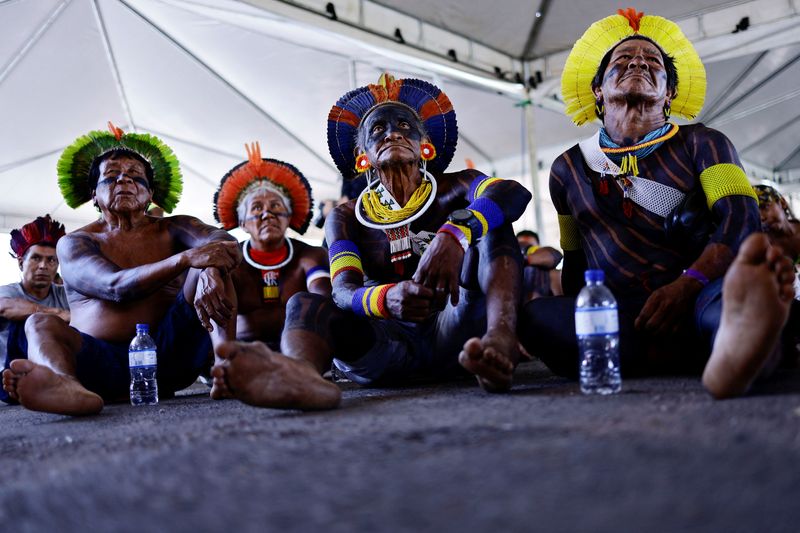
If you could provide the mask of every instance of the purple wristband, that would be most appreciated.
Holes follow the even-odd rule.
[[[709,279],[702,273],[696,270],[692,269],[686,269],[682,271],[682,275],[688,276],[698,281],[705,287],[709,283]]]

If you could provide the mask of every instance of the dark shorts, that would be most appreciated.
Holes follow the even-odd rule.
[[[209,335],[200,322],[193,307],[184,298],[180,290],[175,300],[161,321],[150,333],[157,345],[157,378],[160,396],[169,397],[176,391],[188,387],[209,364],[212,351],[212,347]],[[77,379],[88,389],[98,394],[106,400],[121,400],[128,397],[130,378],[128,363],[128,343],[114,343],[101,340],[80,332],[82,342],[81,350],[76,354]],[[6,366],[14,359],[27,357],[27,341],[22,327],[18,327],[14,335],[9,335],[9,345]]]
[[[620,366],[624,376],[641,376],[667,372],[695,374],[701,372],[710,354],[714,339],[720,323],[723,279],[721,278],[708,284],[699,294],[694,307],[694,331],[672,337],[655,339],[636,329],[634,323],[646,301],[646,297],[618,297],[620,344]],[[532,300],[523,306],[518,325],[518,332],[521,342],[528,352],[539,358],[556,374],[577,379],[578,369],[578,346],[574,324],[575,297],[555,296]],[[648,359],[649,348],[655,343],[672,346],[675,350],[670,362],[662,365]]]
[[[458,305],[454,307],[448,302],[447,307],[441,312],[422,323],[407,322],[398,320],[364,319],[366,327],[372,327],[376,341],[370,350],[356,361],[347,362],[334,358],[334,365],[351,380],[363,386],[382,385],[415,378],[444,378],[462,374],[463,370],[458,363],[458,355],[468,338],[483,336],[487,328],[486,303],[485,296],[478,291],[471,291],[461,288]]]

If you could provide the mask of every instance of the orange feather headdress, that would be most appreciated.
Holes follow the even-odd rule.
[[[214,217],[227,231],[240,225],[237,213],[237,207],[242,200],[247,189],[256,182],[264,181],[277,188],[289,198],[292,212],[289,227],[301,234],[308,228],[312,215],[313,202],[310,184],[300,171],[292,165],[278,160],[262,158],[259,142],[244,145],[249,159],[232,168],[222,179],[219,188],[214,197]]]

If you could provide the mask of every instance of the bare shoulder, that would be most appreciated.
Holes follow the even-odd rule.
[[[320,246],[314,246],[295,239],[289,239],[292,243],[296,255],[301,262],[302,263],[310,268],[316,265],[327,264],[327,251]]]
[[[59,259],[62,263],[74,258],[93,253],[99,253],[99,243],[97,239],[98,231],[93,231],[88,225],[86,227],[70,232],[59,240],[56,246],[57,254]]]
[[[329,245],[334,242],[341,239],[352,239],[354,234],[354,226],[357,222],[355,215],[355,210],[356,200],[351,200],[334,208],[332,212],[327,217],[324,228],[327,241]]]
[[[486,174],[476,169],[465,169],[458,171],[445,173],[441,174],[438,181],[442,184],[451,184],[451,186],[455,186],[457,184],[468,188],[476,178],[486,177]]]
[[[195,217],[187,215],[176,215],[158,219],[153,218],[160,223],[164,229],[169,232],[172,237],[185,246],[191,248],[212,242],[219,241],[236,241],[235,237],[223,229],[209,225]]]

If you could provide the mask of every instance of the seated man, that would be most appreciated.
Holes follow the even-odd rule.
[[[241,245],[244,260],[232,274],[238,302],[237,339],[249,341],[259,340],[278,350],[284,323],[286,303],[296,292],[305,291],[330,297],[331,289],[327,255],[325,249],[308,245],[300,241],[286,237],[287,227],[303,235],[309,225],[313,204],[310,185],[304,176],[294,167],[281,161],[261,158],[260,147],[257,143],[247,148],[249,160],[233,168],[224,176],[215,197],[215,217],[227,231],[239,226],[251,237]]]
[[[554,248],[547,246],[540,246],[539,236],[536,232],[529,230],[521,230],[516,235],[524,259],[523,278],[523,303],[544,296],[551,296],[564,294],[561,288],[561,272],[555,269],[563,258],[562,254]]]
[[[668,121],[671,112],[690,119],[700,112],[705,94],[705,70],[695,50],[675,24],[661,17],[645,16],[630,9],[593,24],[579,40],[568,57],[562,77],[562,89],[567,111],[578,125],[598,117],[604,125],[598,133],[562,154],[551,167],[550,190],[560,223],[562,248],[565,252],[562,282],[566,294],[577,294],[585,268],[604,270],[606,281],[619,302],[621,370],[628,375],[668,371],[700,371],[707,360],[720,323],[722,278],[747,235],[758,229],[757,203],[733,146],[723,134],[699,124],[680,126]],[[523,345],[557,373],[575,377],[578,372],[578,353],[573,318],[574,298],[544,298],[527,303],[522,323]],[[727,377],[704,382],[714,396],[725,397],[743,393],[773,353],[769,343],[757,348],[751,343],[730,344],[730,350],[742,349],[733,359],[750,360],[748,376]],[[700,210],[717,223],[704,235],[700,250],[692,250],[691,228],[681,228],[681,222],[702,220],[702,213],[676,217],[675,209],[684,209],[697,196],[705,200]],[[772,330],[776,325],[757,322],[749,327],[756,330]],[[668,232],[665,222],[678,220]],[[757,253],[763,263],[764,250]]]
[[[357,170],[369,172],[369,185],[356,199],[335,208],[324,225],[330,249],[334,301],[308,292],[294,295],[287,305],[287,318],[281,345],[285,356],[271,351],[264,344],[225,343],[219,352],[226,360],[211,371],[217,385],[226,387],[234,396],[252,405],[307,409],[336,407],[340,398],[339,388],[319,377],[333,362],[338,370],[357,383],[368,386],[405,380],[412,376],[443,377],[459,372],[461,366],[477,376],[482,387],[491,391],[508,390],[520,355],[515,331],[520,292],[520,253],[510,224],[521,215],[532,195],[519,184],[467,170],[448,174],[443,173],[454,154],[457,137],[455,113],[447,96],[430,83],[412,79],[395,80],[384,74],[379,83],[358,89],[343,96],[329,113],[329,149],[345,179]]]
[[[151,200],[170,213],[178,200],[181,189],[180,169],[172,151],[158,139],[146,134],[125,134],[110,124],[111,134],[94,130],[65,149],[58,163],[59,186],[67,204],[74,208],[91,199],[102,217],[61,239],[57,248],[72,314],[71,327],[53,315],[36,313],[26,322],[29,360],[15,360],[3,374],[3,386],[10,396],[28,409],[72,415],[92,414],[101,411],[104,401],[117,401],[129,397],[128,347],[137,323],[148,323],[158,347],[158,381],[160,394],[166,396],[191,384],[207,363],[211,347],[234,337],[235,293],[228,273],[238,265],[241,255],[235,239],[223,230],[213,228],[188,215],[161,218],[145,215]]]
[[[63,225],[52,219],[49,214],[12,231],[10,244],[13,254],[17,259],[22,279],[17,283],[0,286],[0,353],[5,361],[4,368],[8,368],[10,360],[27,356],[24,352],[7,355],[8,338],[12,338],[12,346],[17,344],[16,337],[22,334],[25,320],[34,313],[47,313],[57,316],[68,323],[70,319],[69,306],[64,288],[54,283],[58,268],[58,261],[55,245],[65,233]],[[7,401],[8,397],[5,391],[0,390],[0,400]]]
[[[780,247],[783,251],[796,265],[800,260],[800,223],[794,215],[785,198],[775,189],[767,185],[757,185],[753,187],[757,197],[762,229],[767,235],[771,243]]]

